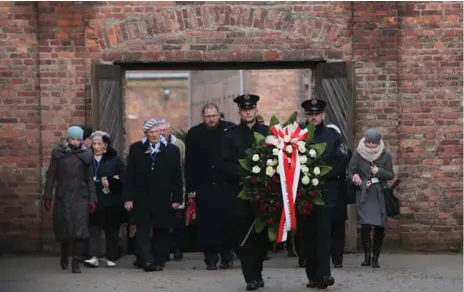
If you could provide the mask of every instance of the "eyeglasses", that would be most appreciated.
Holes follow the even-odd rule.
[[[204,115],[203,118],[208,119],[214,119],[219,117],[219,115]]]

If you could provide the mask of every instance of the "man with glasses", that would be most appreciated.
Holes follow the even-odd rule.
[[[197,238],[203,250],[205,259],[205,263],[208,270],[216,270],[220,253],[221,259],[221,263],[220,268],[225,269],[232,267],[233,263],[233,254],[232,250],[235,242],[231,241],[227,235],[230,231],[228,227],[231,221],[231,217],[228,213],[230,208],[225,192],[225,184],[223,178],[218,170],[221,157],[221,143],[225,130],[235,124],[220,120],[220,115],[217,105],[208,102],[202,109],[202,114],[203,122],[191,128],[186,135],[186,153],[185,160],[186,186],[188,197],[196,199],[196,218]]]

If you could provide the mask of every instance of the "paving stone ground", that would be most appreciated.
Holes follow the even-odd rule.
[[[244,283],[238,263],[232,270],[206,271],[200,253],[187,254],[182,262],[169,262],[164,272],[147,273],[131,268],[132,257],[124,257],[115,268],[100,267],[96,269],[82,268],[83,273],[76,275],[60,269],[58,257],[4,256],[0,257],[0,292],[7,292],[123,292],[227,292],[244,291]],[[383,254],[380,259],[381,269],[359,267],[362,255],[346,255],[343,269],[332,270],[336,283],[326,291],[351,292],[463,292],[463,267],[462,254]],[[265,262],[264,278],[267,286],[259,291],[292,292],[318,290],[304,288],[307,280],[303,269],[298,268],[295,258],[288,258],[281,254],[271,254],[272,260]]]

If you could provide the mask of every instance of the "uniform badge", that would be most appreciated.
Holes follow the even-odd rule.
[[[311,104],[314,105],[318,104],[317,103],[317,100],[313,99],[312,101],[311,99]]]
[[[340,143],[340,152],[345,155],[348,153],[348,147],[344,144],[346,143]]]
[[[250,98],[250,96],[249,95],[245,95],[244,98],[245,100],[249,100]]]

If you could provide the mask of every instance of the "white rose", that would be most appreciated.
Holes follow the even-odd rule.
[[[293,149],[294,148],[290,145],[288,145],[286,146],[286,150],[288,153],[292,153]]]
[[[305,174],[307,174],[309,172],[309,168],[307,166],[303,166],[301,169],[301,171]]]
[[[268,159],[266,163],[268,166],[273,166],[273,160],[272,159]]]
[[[307,162],[307,157],[304,155],[300,155],[302,156],[299,156],[300,163],[302,164],[306,164]]]
[[[256,166],[255,165],[252,169],[252,172],[256,174],[260,172],[261,171],[260,167]]]
[[[277,165],[278,163],[279,162],[275,159],[273,159],[273,166]]]
[[[317,152],[313,149],[312,148],[309,152],[310,157],[314,158],[315,157],[317,156]]]
[[[310,179],[309,177],[305,175],[301,180],[302,184],[306,185],[309,184],[310,180]]]
[[[319,167],[315,167],[313,171],[313,172],[316,176],[320,174],[320,168]]]
[[[288,135],[285,135],[284,137],[284,141],[285,143],[289,143],[291,139],[292,138]]]
[[[276,169],[276,173],[279,174],[280,174],[280,167],[277,167]]]
[[[273,167],[272,166],[268,166],[266,169],[266,175],[269,175],[267,176],[272,177],[274,175],[275,171]]]
[[[279,153],[279,149],[275,148],[272,150],[273,155],[277,156]]]
[[[313,186],[317,186],[319,184],[319,180],[316,178],[315,178],[311,180]]]
[[[256,162],[259,161],[260,158],[258,154],[254,154],[252,158],[252,160]]]
[[[306,147],[303,145],[304,146],[299,146],[298,148],[299,152],[304,153],[306,151]]]

